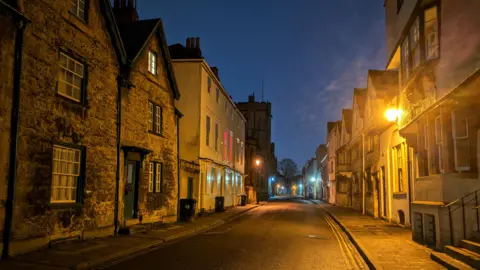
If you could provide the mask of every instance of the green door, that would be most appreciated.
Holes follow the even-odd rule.
[[[138,183],[138,171],[139,173],[138,167],[139,161],[134,161],[128,160],[125,170],[125,179],[124,206],[124,219],[126,220],[131,219],[135,217],[135,212],[137,205]]]

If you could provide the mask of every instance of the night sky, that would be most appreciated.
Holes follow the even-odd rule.
[[[308,159],[314,157],[316,146],[325,142],[326,132],[326,122],[340,119],[342,107],[351,108],[353,87],[366,87],[367,69],[381,69],[385,67],[385,30],[383,0],[245,0],[241,1],[221,0],[177,0],[173,1],[159,0],[137,0],[140,19],[160,17],[163,21],[169,45],[177,43],[185,44],[185,37],[200,37],[203,55],[210,66],[217,66],[222,84],[235,101],[246,101],[249,94],[255,92],[257,101],[261,99],[262,75],[264,79],[264,99],[271,102],[273,108],[272,139],[276,144],[276,154],[279,160],[288,157],[293,159],[301,168]]]

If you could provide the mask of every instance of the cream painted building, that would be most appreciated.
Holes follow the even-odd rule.
[[[216,197],[224,197],[224,207],[239,205],[240,195],[244,195],[244,171],[245,159],[244,155],[245,133],[245,120],[220,82],[217,68],[209,66],[206,60],[202,57],[199,38],[188,38],[186,47],[180,44],[170,45],[170,52],[177,83],[184,94],[176,106],[184,116],[180,122],[180,155],[181,159],[180,172],[180,197],[197,199],[197,211],[214,211]]]

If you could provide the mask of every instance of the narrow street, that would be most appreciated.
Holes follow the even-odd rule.
[[[111,264],[97,269],[148,269],[153,266],[161,264],[163,269],[313,269],[368,269],[355,249],[337,226],[320,207],[310,202],[296,198],[285,197],[275,199],[235,220],[205,233],[162,246],[152,252]]]

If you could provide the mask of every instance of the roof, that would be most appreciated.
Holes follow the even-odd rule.
[[[360,115],[363,119],[365,105],[367,89],[365,88],[354,88],[354,97],[353,102],[358,104],[359,112]],[[355,109],[355,106],[354,107]]]
[[[170,45],[169,48],[170,54],[173,60],[174,59],[203,59],[201,49],[197,48],[187,48],[183,45],[179,43],[175,43],[177,44]]]
[[[353,113],[352,109],[342,109],[342,118],[345,122],[345,127],[347,132],[350,133],[352,132],[352,117]]]
[[[157,36],[159,40],[162,57],[165,61],[164,65],[167,71],[167,76],[170,83],[170,86],[173,92],[175,99],[179,99],[180,93],[177,86],[166,40],[162,22],[160,18],[143,20],[120,24],[118,26],[120,35],[127,58],[127,65],[132,66],[136,61],[143,50],[147,45],[153,36]]]
[[[327,122],[327,131],[329,135],[334,128],[335,128],[336,124],[336,122]]]
[[[390,99],[394,97],[397,93],[399,80],[398,72],[394,70],[369,70],[368,73],[369,81],[375,90],[375,93],[378,98],[385,99]]]

